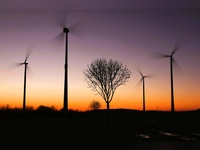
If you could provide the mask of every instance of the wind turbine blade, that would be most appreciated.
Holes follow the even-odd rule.
[[[31,70],[29,66],[27,66],[27,73],[31,74],[29,76],[31,75],[32,77],[34,74],[32,70]]]
[[[151,59],[157,59],[169,57],[169,55],[163,54],[155,51],[151,51]]]
[[[60,32],[59,34],[48,41],[47,44],[52,48],[59,49],[63,49],[61,47],[63,46],[65,37],[65,33],[64,32]]]
[[[173,67],[175,72],[179,74],[183,74],[184,72],[184,71],[180,66],[175,60],[176,59],[172,58]]]
[[[35,45],[29,45],[27,51],[25,59],[25,63],[26,62],[32,52]]]
[[[25,63],[13,63],[9,65],[9,70],[11,70],[16,68],[24,64]]]
[[[139,86],[140,86],[143,80],[143,79],[142,77],[136,85]]]
[[[152,74],[145,75],[145,78],[153,78],[155,75],[155,73],[150,73]]]
[[[138,66],[137,65],[136,70],[143,78],[143,75],[140,67]]]
[[[180,40],[176,40],[178,41],[176,42],[171,54],[172,55],[173,55],[183,46],[184,42],[182,39],[178,39]]]
[[[65,37],[63,32],[60,32],[57,36],[52,39],[52,40],[57,41],[64,41],[64,37]]]
[[[81,38],[85,35],[84,32],[83,25],[85,20],[83,19],[79,21],[68,27],[69,31],[69,33],[70,33],[79,38]]]
[[[53,22],[61,28],[64,29],[62,28],[66,27],[67,16],[66,11],[62,10],[59,10],[58,14],[55,15],[57,16],[53,16]]]

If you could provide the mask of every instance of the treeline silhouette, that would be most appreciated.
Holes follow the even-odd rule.
[[[47,106],[41,105],[36,108],[35,108],[31,106],[26,106],[26,110],[24,112],[22,108],[15,107],[13,108],[8,105],[5,106],[0,106],[0,118],[62,118],[63,116],[63,109],[57,109],[53,106]],[[68,112],[68,117],[71,118],[76,117],[80,117],[82,114],[82,112],[77,110],[69,109]]]
[[[200,120],[200,109],[188,111],[178,111],[173,113],[173,114],[169,111],[161,111],[151,110],[144,112],[139,110],[129,109],[122,109],[118,108],[120,109],[112,109],[110,110],[111,120],[125,119],[129,119],[140,120],[140,121],[145,120],[161,120],[159,121],[166,120],[186,120],[184,119],[193,120]],[[57,109],[53,106],[47,106],[41,105],[36,108],[35,108],[31,106],[27,106],[25,111],[21,108],[16,107],[12,108],[8,105],[4,106],[0,106],[0,118],[63,118],[63,109]],[[68,112],[68,118],[85,118],[101,119],[105,120],[105,118],[107,111],[106,109],[90,110],[81,111],[77,110],[69,109]]]

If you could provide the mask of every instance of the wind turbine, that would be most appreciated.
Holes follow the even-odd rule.
[[[26,80],[27,70],[31,68],[28,67],[28,65],[27,61],[29,57],[32,52],[33,48],[33,45],[30,46],[29,45],[27,51],[26,56],[24,62],[20,63],[15,63],[15,68],[20,66],[24,65],[24,86],[23,101],[23,111],[27,110],[26,109]]]
[[[52,40],[64,41],[65,38],[65,60],[64,69],[65,67],[64,76],[64,97],[63,108],[64,114],[65,116],[68,110],[68,33],[70,33],[79,38],[83,35],[80,31],[79,29],[82,24],[83,19],[75,23],[70,26],[67,27],[66,22],[67,24],[67,20],[66,13],[65,11],[54,19],[55,23],[60,27],[60,31],[62,31]]]
[[[166,55],[168,54],[157,53],[156,51],[157,58],[169,58],[170,66],[170,76],[171,92],[171,112],[174,112],[175,111],[174,100],[174,79],[173,75],[174,67],[173,65],[177,65],[178,67],[178,65],[173,57],[176,52],[182,47],[183,43],[184,42],[180,40],[176,42],[174,47],[171,53],[171,54]]]
[[[141,78],[139,82],[140,84],[142,81],[143,89],[143,111],[146,111],[145,100],[145,78],[148,78],[152,76],[152,74],[147,75],[143,75],[143,74],[140,68],[137,68],[138,73],[141,75]]]

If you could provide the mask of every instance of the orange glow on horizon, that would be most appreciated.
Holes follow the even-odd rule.
[[[129,109],[142,110],[143,106],[142,101],[142,99],[138,99],[134,101],[132,98],[132,100],[127,98],[128,99],[119,99],[115,98],[111,101],[110,105],[110,109],[115,109],[120,108]],[[162,102],[159,100],[148,99],[148,102],[146,99],[146,110],[155,110],[170,111],[170,99],[166,98],[167,99],[162,99]],[[34,101],[29,99],[29,101],[27,100],[26,106],[28,107],[33,106],[31,107],[36,108],[41,105],[47,106],[49,107],[54,106],[57,110],[61,109],[63,104],[61,99],[59,102],[55,103],[54,100],[56,100],[52,98],[45,101],[42,102],[44,103],[37,102],[39,101],[35,102]],[[175,102],[175,110],[177,111],[196,110],[199,108],[198,105],[198,101],[197,99],[192,101],[194,102],[190,104],[184,99],[183,98],[181,103],[180,100],[177,99]],[[81,100],[83,101],[77,100],[75,102],[75,100],[69,99],[68,108],[74,110],[84,111],[89,110],[89,103],[93,100]],[[7,101],[1,101],[1,103],[0,107],[4,106],[9,105],[9,107],[14,108],[14,107],[21,108],[22,106],[22,99],[17,99],[9,101],[10,103],[5,102]],[[106,109],[106,104],[104,100],[99,97],[98,99],[94,99],[100,102],[102,107],[99,109]]]

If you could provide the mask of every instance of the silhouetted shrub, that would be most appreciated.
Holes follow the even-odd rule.
[[[101,103],[98,101],[92,100],[94,101],[91,101],[90,105],[89,103],[89,108],[93,110],[99,110],[97,109],[101,108]]]
[[[55,111],[55,108],[54,107],[50,107],[42,105],[41,105],[37,107],[36,110],[36,111],[49,112]]]

